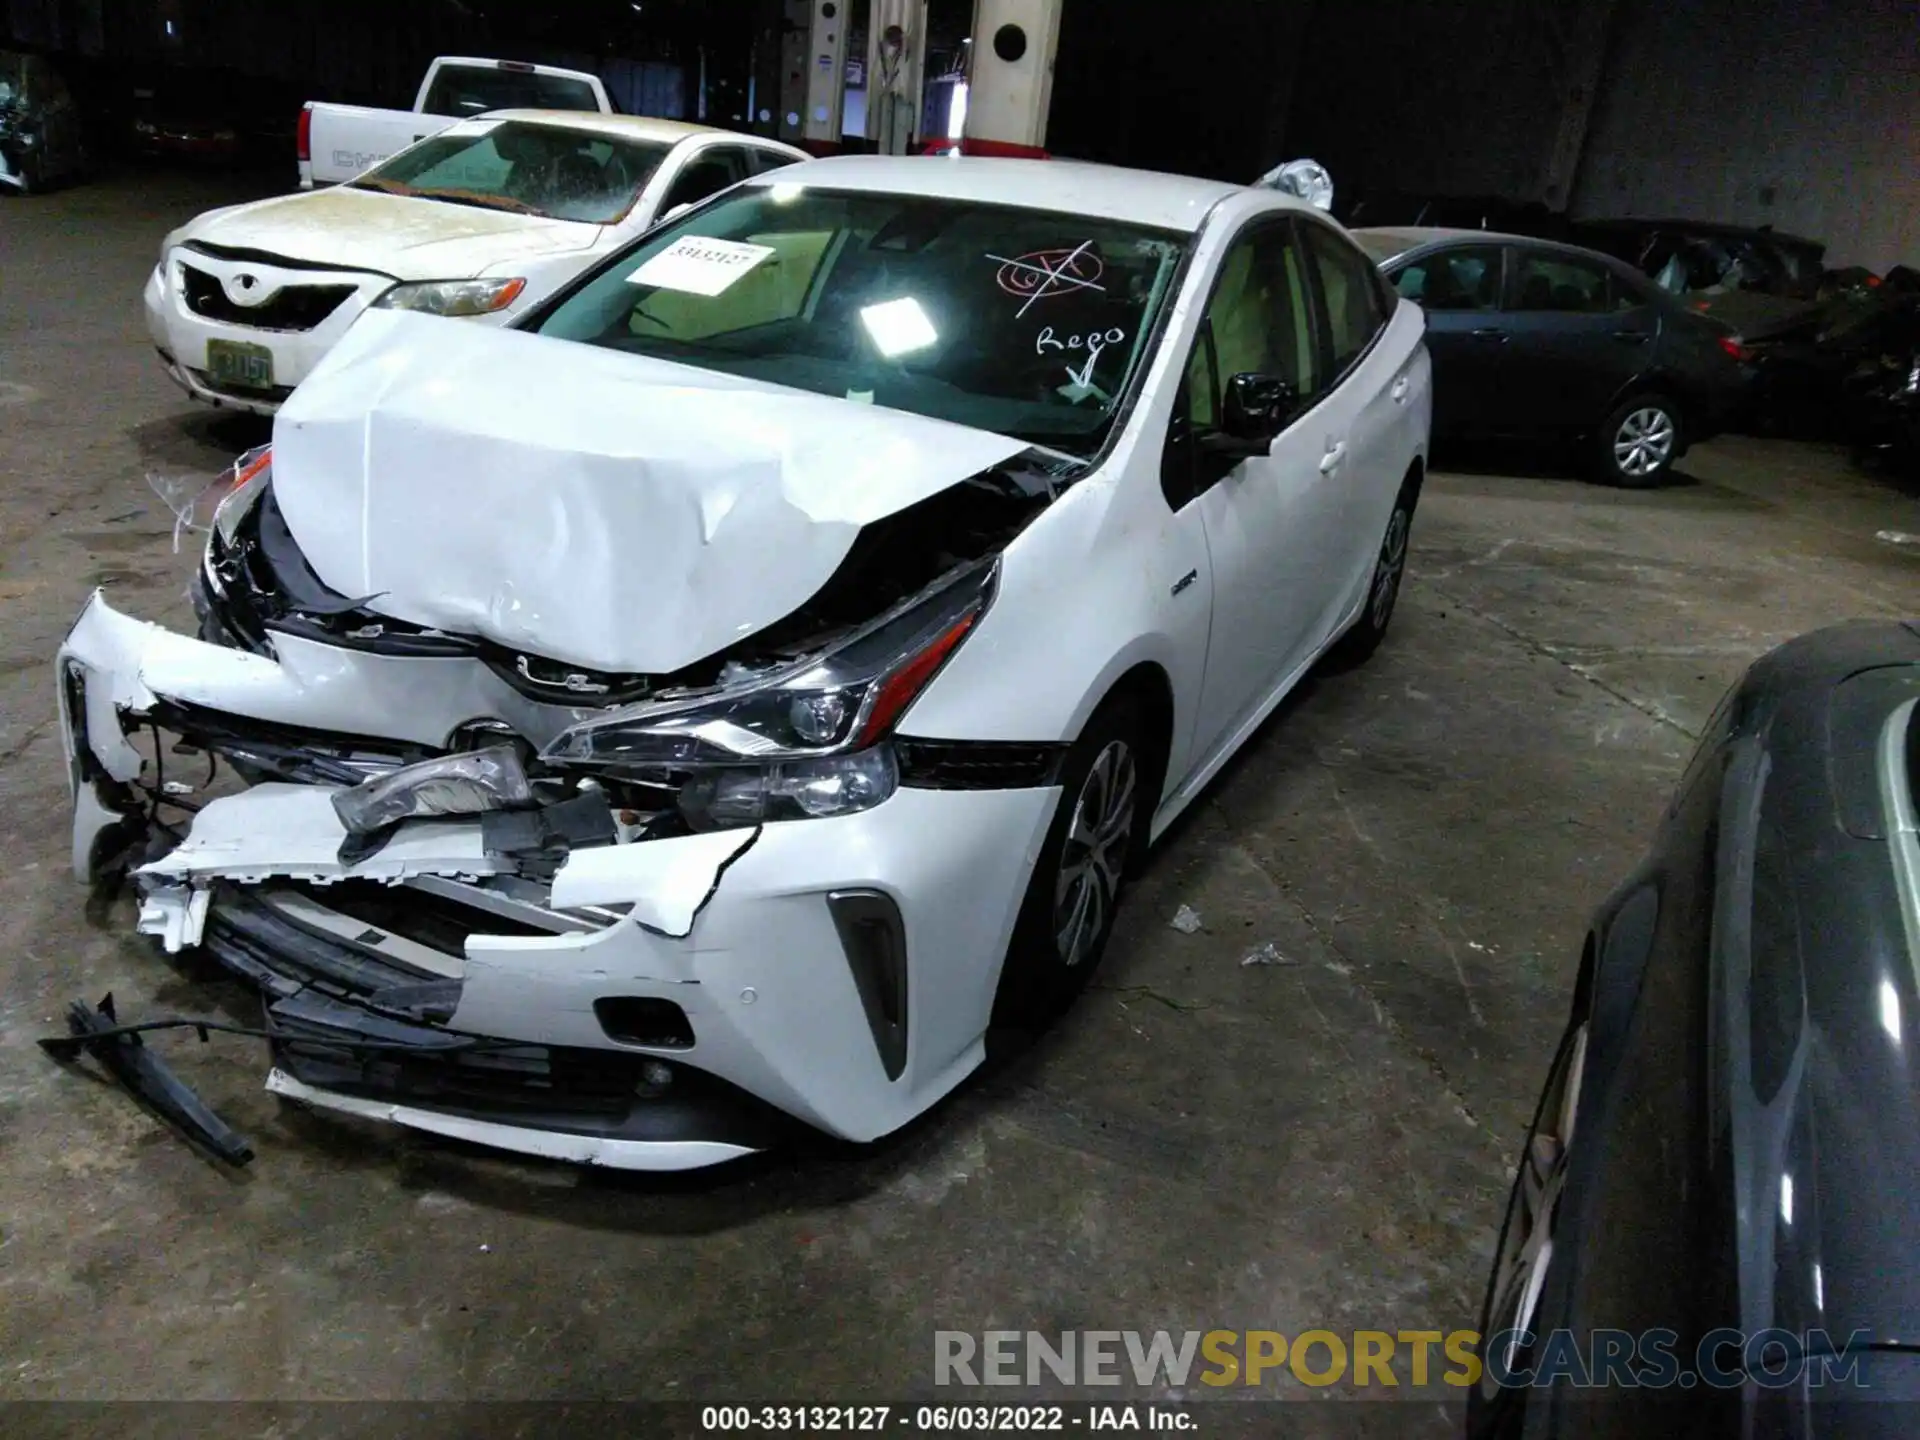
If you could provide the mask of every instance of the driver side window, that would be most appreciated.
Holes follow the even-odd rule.
[[[746,172],[745,154],[740,150],[729,145],[709,148],[693,156],[673,182],[660,207],[663,216],[677,206],[696,204],[745,178]]]
[[[1188,359],[1163,462],[1163,489],[1175,510],[1222,477],[1202,453],[1201,439],[1223,428],[1223,397],[1234,376],[1251,374],[1283,380],[1304,403],[1312,397],[1320,381],[1304,257],[1292,228],[1283,221],[1258,223],[1238,238],[1220,264],[1214,289]]]

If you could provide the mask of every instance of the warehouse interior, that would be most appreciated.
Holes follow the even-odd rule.
[[[1820,967],[1840,975],[1856,939],[1813,917],[1871,907],[1786,886],[1806,924],[1801,1107],[1710,1100],[1735,1026],[1713,931],[1732,822],[1708,829],[1693,873],[1672,858],[1701,767],[1739,749],[1742,722],[1818,632],[1847,625],[1840,677],[1907,666],[1920,600],[1920,54],[1910,0],[1274,0],[274,0],[0,0],[0,934],[0,1426],[9,1433],[544,1434],[575,1426],[677,1436],[746,1428],[1029,1428],[1059,1405],[1067,1428],[1179,1428],[1206,1435],[1645,1435],[1648,1411],[1526,1408],[1441,1370],[1442,1336],[1488,1339],[1529,1166],[1572,1145],[1542,1129],[1607,989],[1595,971],[1624,895],[1659,871],[1662,946],[1696,933],[1701,956],[1624,988],[1698,1030],[1660,1040],[1676,1079],[1609,1113],[1608,1162],[1653,1188],[1588,1211],[1593,1235],[1653,1235],[1688,1177],[1786,1173],[1823,1119],[1823,1171],[1798,1173],[1825,1251],[1793,1251],[1793,1188],[1686,1212],[1689,1239],[1622,1242],[1649,1288],[1570,1280],[1571,1240],[1519,1318],[1565,1303],[1569,1326],[1698,1329],[1724,1300],[1738,1331],[1853,1329],[1897,1359],[1912,1349],[1906,1280],[1845,1287],[1843,1258],[1899,1240],[1911,1184],[1905,1127],[1920,1099],[1899,1019],[1920,979],[1913,898],[1875,858],[1888,912],[1861,921],[1858,1022],[1822,1021]],[[707,1169],[622,1168],[563,1147],[510,1153],[478,1131],[271,1093],[256,987],[196,945],[160,944],[132,877],[87,885],[88,736],[135,696],[167,702],[155,658],[74,705],[71,666],[92,605],[203,640],[215,503],[331,422],[406,455],[477,455],[535,496],[501,534],[560,515],[568,444],[611,466],[675,405],[636,394],[627,435],[579,419],[613,371],[499,374],[508,335],[423,353],[436,369],[377,430],[375,327],[414,332],[373,305],[328,360],[311,413],[283,351],[257,376],[191,360],[155,297],[186,250],[253,271],[360,224],[344,202],[428,204],[354,180],[495,122],[432,115],[424,98],[442,56],[578,80],[599,139],[657,121],[712,128],[749,158],[716,190],[634,189],[571,258],[552,259],[465,190],[441,209],[500,230],[444,277],[387,264],[399,219],[287,269],[378,274],[380,290],[493,285],[508,329],[540,329],[657,237],[759,192],[869,186],[994,214],[1056,211],[1181,251],[1170,295],[1216,261],[1201,214],[1253,188],[1364,254],[1381,348],[1406,324],[1433,386],[1386,600],[1395,627],[1363,667],[1318,651],[1145,842],[1090,980],[1039,1034],[985,1030],[950,1082],[884,1133],[844,1135],[795,1103],[807,1133]],[[1725,396],[1636,376],[1552,431],[1523,422],[1574,388],[1530,364],[1526,265],[1586,264],[1602,286],[1580,342],[1615,366],[1688,330]],[[874,383],[832,383],[841,429],[781,453],[833,456],[879,490],[938,452]],[[177,1085],[249,1146],[237,1164],[87,1044],[53,1047],[80,1015],[217,1022],[142,1037]],[[1228,1334],[1231,1383],[1120,1365],[1113,1384],[1032,1360],[1031,1339]],[[1113,283],[1121,247],[1082,270],[1072,236],[986,251],[997,304]],[[366,555],[442,551],[502,489],[453,460],[421,533],[358,539]],[[1187,364],[1148,351],[1115,382],[1114,435],[1191,402]],[[678,695],[646,666],[568,660],[546,681],[521,653],[519,675],[581,723],[620,678]],[[682,930],[621,911],[601,918],[732,965],[732,940],[700,947],[701,909],[755,871],[744,847],[707,868]],[[1091,321],[1077,406],[1102,353],[1202,324],[1206,287],[1162,318]],[[1822,723],[1828,773],[1852,755],[1876,806],[1902,734]],[[575,531],[545,571],[657,575],[679,564]],[[1075,731],[1037,733],[1033,711],[969,735],[900,729],[902,740],[1074,753]],[[1478,400],[1497,423],[1441,434],[1474,336],[1509,359]],[[1017,600],[1019,550],[1084,498],[1056,477],[994,573]],[[1021,896],[965,895],[987,862],[930,888],[1017,939]],[[526,440],[516,402],[439,432],[463,384],[567,418]],[[197,796],[215,749],[159,745],[161,797]],[[1819,1087],[1862,1073],[1885,1081],[1871,1121],[1835,1122]],[[1433,278],[1452,251],[1494,265],[1480,300],[1447,302]],[[935,1363],[1003,1335],[1025,1338],[1004,1380]],[[980,471],[1020,464],[967,420],[929,410]],[[1799,1408],[1772,1434],[1901,1434],[1900,1410],[1821,1428]],[[1059,634],[1061,675],[1092,588],[1025,627]],[[1914,793],[1850,836],[1898,851]],[[1399,1337],[1386,1386],[1357,1363],[1360,1333]],[[325,594],[379,618],[381,589],[326,576]],[[1276,596],[1319,563],[1293,549],[1260,582]],[[1137,530],[1116,520],[1074,550],[1089,566]],[[247,205],[315,205],[249,239]],[[1890,1036],[1889,1069],[1853,1071],[1842,1052]],[[8,64],[71,98],[29,111]],[[1318,343],[1333,356],[1330,282],[1313,281]],[[1302,1360],[1310,1333],[1341,1346],[1339,1376]],[[771,576],[805,546],[766,538],[756,568]],[[914,682],[976,675],[965,645]],[[633,129],[666,156],[707,132]],[[716,242],[771,256],[761,220]],[[735,493],[687,510],[717,535]],[[809,998],[794,1028],[839,1035]],[[857,1067],[838,1049],[812,1062],[836,1080]],[[1117,439],[1088,465],[1134,463]],[[755,370],[726,395],[779,388]]]

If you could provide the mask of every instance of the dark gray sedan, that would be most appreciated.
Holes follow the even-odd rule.
[[[1920,819],[1920,625],[1862,621],[1802,636],[1760,660],[1718,708],[1643,863],[1595,915],[1580,964],[1571,1015],[1520,1162],[1482,1319],[1484,1375],[1470,1398],[1470,1435],[1484,1437],[1737,1436],[1852,1440],[1920,1434]]]
[[[1428,315],[1427,341],[1435,371],[1434,436],[1502,436],[1575,439],[1583,445],[1599,478],[1624,487],[1655,485],[1690,444],[1716,432],[1736,407],[1749,378],[1744,348],[1722,325],[1691,312],[1630,266],[1603,254],[1550,242],[1483,231],[1418,228],[1360,228],[1351,235],[1373,257],[1401,295],[1421,305]]]

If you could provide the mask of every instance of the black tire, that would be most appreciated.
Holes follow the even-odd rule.
[[[1649,488],[1662,482],[1684,448],[1683,416],[1675,401],[1657,392],[1643,392],[1629,397],[1609,413],[1593,440],[1593,463],[1601,482],[1624,488]]]
[[[1137,705],[1125,698],[1107,701],[1091,718],[1063,761],[1060,780],[1061,798],[1032,873],[1005,958],[994,1005],[992,1024],[1026,1030],[1041,1028],[1065,1011],[1098,966],[1110,935],[1130,864],[1142,850],[1150,809],[1149,790],[1158,769],[1146,746],[1147,731]],[[1089,832],[1099,840],[1094,846],[1085,841]]]
[[[1412,523],[1418,499],[1418,484],[1410,478],[1396,498],[1377,557],[1376,565],[1360,615],[1327,653],[1329,668],[1341,671],[1358,665],[1370,658],[1383,642],[1394,611],[1404,574]]]

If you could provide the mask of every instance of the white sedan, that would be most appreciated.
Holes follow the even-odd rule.
[[[63,727],[75,798],[74,866],[88,880],[130,854],[142,929],[174,949],[198,946],[262,988],[276,1037],[269,1088],[303,1102],[531,1153],[644,1170],[696,1167],[774,1144],[794,1121],[865,1142],[920,1114],[979,1065],[990,1021],[1034,1027],[1063,1009],[1102,955],[1128,870],[1321,656],[1365,657],[1392,614],[1425,465],[1431,394],[1422,320],[1333,222],[1272,190],[1060,162],[854,157],[811,162],[725,193],[602,263],[516,327],[492,331],[399,312],[363,319],[279,413],[270,459],[253,462],[215,516],[198,585],[198,639],[122,615],[96,593],[58,654]],[[248,785],[182,814],[180,746],[221,759]]]
[[[335,189],[278,197],[208,212],[167,236],[143,294],[149,332],[168,375],[194,398],[221,407],[270,415],[367,309],[402,309],[502,324],[526,312],[593,261],[640,235],[662,216],[737,182],[808,158],[780,142],[672,121],[574,112],[507,110],[453,124]]]

